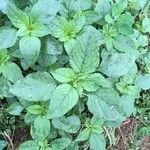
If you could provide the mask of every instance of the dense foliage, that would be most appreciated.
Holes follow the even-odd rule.
[[[109,132],[108,128],[117,128],[129,117],[136,114],[135,101],[141,98],[140,92],[150,90],[150,50],[148,46],[149,42],[148,35],[150,32],[149,0],[51,0],[0,0],[0,62],[0,93],[1,103],[7,107],[3,110],[22,122],[22,126],[30,128],[30,138],[19,145],[19,150],[76,150],[81,149],[85,150],[89,148],[95,150],[105,150],[111,143]],[[7,146],[6,140],[0,140],[0,150]]]

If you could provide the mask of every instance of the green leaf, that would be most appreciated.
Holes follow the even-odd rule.
[[[7,142],[3,140],[0,140],[0,150],[2,150],[7,146]]]
[[[79,37],[76,42],[75,45],[72,50],[70,54],[69,53],[71,67],[77,72],[84,73],[90,73],[94,72],[99,65],[99,47],[97,38],[96,38],[99,33],[95,28],[91,28],[84,34],[83,34],[84,36]]]
[[[135,45],[133,40],[127,37],[123,36],[119,36],[113,40],[114,47],[119,51],[122,52],[126,52],[124,53],[129,52],[130,53],[135,51]]]
[[[103,127],[102,127],[104,123],[104,119],[102,118],[100,118],[93,116],[90,122],[91,126],[90,124],[90,130],[92,133],[101,134],[104,132],[103,129]]]
[[[48,35],[49,33],[49,28],[45,25],[38,23],[36,23],[36,25],[32,31],[31,30],[31,35],[38,37],[42,37]]]
[[[19,148],[19,150],[39,150],[40,147],[39,146],[34,140],[30,140],[32,141],[27,141],[21,144]]]
[[[7,79],[2,76],[0,76],[0,98],[7,97],[12,97],[13,95],[9,92],[10,86],[11,88],[11,83],[7,80],[5,80]]]
[[[12,115],[19,116],[20,116],[22,111],[24,108],[19,102],[14,102],[14,103],[10,105],[7,109],[7,112]]]
[[[85,129],[81,131],[75,140],[77,142],[81,142],[89,139],[90,137],[90,130],[87,128],[85,128]]]
[[[50,110],[50,116],[53,118],[60,117],[67,113],[70,110],[77,104],[79,96],[77,90],[75,88],[68,84],[61,84],[63,85],[59,85],[55,90],[52,95],[50,103],[49,112]]]
[[[7,9],[7,14],[8,18],[9,18],[15,27],[20,28],[25,25],[28,25],[29,23],[29,18],[26,13],[17,8],[14,4],[10,4]]]
[[[0,49],[8,48],[13,46],[16,42],[17,41],[16,30],[12,28],[6,27],[0,27]]]
[[[111,54],[108,54],[107,57],[104,58],[101,63],[101,68],[104,74],[105,74],[110,77],[119,77],[124,75],[128,73],[128,72],[135,63],[135,55],[133,58],[133,55],[122,53],[115,53]]]
[[[145,17],[142,22],[142,26],[145,33],[146,32],[150,33],[150,18],[146,17]]]
[[[110,87],[111,86],[111,82],[107,79],[106,79],[99,73],[95,73],[90,75],[89,75],[82,84],[83,88],[87,91],[89,91],[89,92],[98,90],[99,87]]]
[[[13,83],[14,83],[23,78],[22,72],[21,71],[19,67],[14,63],[6,63],[3,65],[2,66],[1,70],[3,75],[5,78]]]
[[[23,57],[27,62],[29,65],[33,65],[36,61],[39,55],[40,50],[41,46],[41,43],[39,38],[32,36],[27,36],[23,37],[20,41],[19,45],[20,47],[20,51]]]
[[[46,139],[50,132],[51,127],[50,122],[51,121],[44,116],[38,116],[34,121],[34,122],[31,128],[31,134],[33,139],[37,141],[41,141]]]
[[[111,6],[109,2],[109,0],[98,0],[96,5],[95,10],[101,17],[101,18],[104,17],[110,12]]]
[[[3,63],[5,63],[9,60],[9,56],[6,49],[0,49],[0,71],[1,73],[1,68]]]
[[[104,135],[92,133],[90,139],[90,148],[94,150],[105,150],[106,148],[105,149],[106,145],[106,141],[105,140]]]
[[[43,114],[41,113],[45,110],[44,109],[42,106],[38,105],[32,105],[26,108],[29,113],[37,115],[35,114]]]
[[[69,146],[69,145],[71,142],[71,140],[67,138],[61,138],[59,139],[55,139],[52,143],[52,149],[55,150],[62,150]]]
[[[36,22],[40,22],[46,24],[50,23],[54,18],[55,16],[58,12],[60,8],[60,3],[58,1],[54,0],[41,0],[43,1],[38,1],[38,3],[36,3],[33,7],[31,11],[31,15]]]
[[[75,116],[71,116],[67,117],[67,118],[63,116],[63,117],[57,119],[53,119],[52,122],[53,126],[58,129],[65,131],[69,133],[74,133],[78,132],[78,131],[80,128],[80,121],[79,117]]]
[[[109,89],[105,88],[100,88],[99,90],[94,93],[88,94],[88,107],[89,111],[97,117],[103,117],[107,120],[117,120],[115,119],[119,118],[123,119],[122,113],[124,113],[121,109],[120,102],[120,98],[118,94],[113,89],[107,88]]]
[[[6,12],[8,5],[11,1],[12,0],[0,0],[0,9],[3,13],[7,13]]]
[[[75,9],[73,10],[80,11],[86,10],[90,8],[92,4],[91,0],[85,0],[87,1],[82,0],[78,0],[76,1],[74,0],[72,1],[73,3],[72,7]]]
[[[16,96],[29,101],[45,101],[50,99],[51,97],[51,95],[54,90],[56,86],[56,85],[53,79],[48,73],[44,72],[36,72],[38,73],[34,73],[30,74],[23,79],[20,80],[14,84],[15,85],[11,87],[10,92]]]
[[[119,0],[119,1],[115,3],[112,7],[112,15],[113,17],[118,16],[120,16],[123,11],[124,11],[127,6],[128,2],[127,4],[127,0]]]
[[[149,74],[146,74],[142,75],[138,75],[136,81],[135,82],[138,87],[144,90],[146,90],[150,89],[150,75]]]
[[[60,82],[64,83],[72,81],[76,78],[76,74],[75,71],[69,68],[61,68],[54,71],[51,71],[51,73],[56,80]]]
[[[27,125],[29,125],[34,122],[34,121],[37,117],[39,115],[32,114],[28,112],[25,114],[24,121]]]

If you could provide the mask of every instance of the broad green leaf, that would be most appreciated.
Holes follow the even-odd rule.
[[[68,54],[71,52],[76,43],[76,40],[75,39],[71,39],[69,40],[65,42],[64,41],[64,46],[67,53]]]
[[[0,150],[2,150],[7,146],[7,142],[3,140],[0,140]]]
[[[86,128],[85,129],[81,131],[75,140],[77,142],[81,142],[89,139],[90,137],[90,130]]]
[[[90,148],[94,150],[103,150],[107,149],[105,148],[106,146],[106,142],[104,136],[105,135],[92,133],[90,139]]]
[[[83,35],[85,36],[82,36],[79,38],[77,40],[74,47],[73,48],[69,55],[70,59],[70,63],[72,68],[77,72],[84,73],[90,73],[94,72],[99,65],[99,47],[97,38],[94,38],[100,33],[96,30],[97,29],[91,28],[84,34]],[[93,30],[93,34],[92,32]],[[93,35],[94,33],[94,37]]]
[[[25,25],[29,25],[29,18],[27,14],[19,9],[13,4],[10,4],[7,9],[7,15],[9,19],[10,19],[12,23],[15,27],[19,28]]]
[[[24,107],[18,102],[14,102],[14,103],[10,105],[7,109],[7,112],[12,115],[16,116],[20,116],[22,111],[23,111]]]
[[[65,149],[68,150],[79,150],[79,147],[77,143],[73,141],[72,141],[70,145]]]
[[[43,43],[44,47],[40,52],[39,59],[38,57],[38,62],[39,62],[41,66],[47,67],[51,65],[57,61],[59,57],[62,53],[63,51],[63,47],[62,43],[54,38],[50,37],[48,37],[44,39],[44,45]]]
[[[150,75],[149,74],[146,74],[142,75],[138,75],[136,80],[135,83],[138,87],[144,90],[146,90],[150,89]]]
[[[76,75],[75,71],[69,68],[61,68],[56,70],[55,70],[51,72],[51,73],[56,80],[60,82],[64,83],[72,81],[74,81],[76,77]]]
[[[50,122],[51,121],[44,116],[38,116],[34,121],[34,122],[31,128],[31,134],[33,139],[37,141],[41,141],[46,139],[50,132],[51,127]]]
[[[32,141],[27,141],[21,144],[19,148],[19,150],[39,150],[40,147],[39,146],[34,140],[30,140]]]
[[[3,13],[7,13],[6,12],[8,5],[9,3],[10,5],[11,0],[0,0],[0,9]]]
[[[27,62],[29,65],[33,65],[36,61],[39,55],[40,50],[41,46],[41,43],[39,38],[32,36],[27,36],[23,37],[20,41],[19,45],[20,47],[20,51],[23,57]]]
[[[121,118],[123,119],[122,113],[125,113],[121,111],[120,102],[120,98],[118,94],[113,89],[107,88],[109,89],[105,88],[100,88],[99,90],[94,93],[88,94],[88,107],[89,111],[97,117],[103,117],[107,120],[116,120],[117,118]]]
[[[127,36],[128,35],[132,35],[134,32],[133,28],[132,27],[132,26],[134,22],[134,17],[129,13],[124,13],[126,14],[122,14],[119,18],[117,25],[119,32]]]
[[[94,91],[98,90],[99,87],[110,87],[111,86],[111,82],[107,79],[106,79],[99,73],[96,73],[89,75],[82,84],[82,85],[85,90],[91,92],[89,91]]]
[[[8,48],[13,46],[16,42],[17,41],[16,30],[12,28],[6,27],[0,27],[0,49]]]
[[[52,122],[53,126],[58,129],[65,131],[69,133],[74,133],[78,132],[78,131],[80,128],[80,121],[79,117],[75,116],[71,116],[69,117],[65,118],[67,117],[62,117],[57,119],[53,119]]]
[[[32,105],[26,108],[29,113],[37,115],[35,114],[43,114],[41,113],[45,110],[44,109],[42,106],[38,105]]]
[[[27,112],[24,117],[24,122],[28,125],[29,125],[34,122],[34,121],[38,116],[39,115],[32,114],[28,112]]]
[[[60,8],[60,3],[58,1],[54,0],[40,0],[39,2],[34,5],[31,11],[31,15],[33,18],[34,19],[38,22],[45,23],[43,24],[48,24],[53,20],[55,16],[58,12]]]
[[[57,87],[53,93],[51,98],[49,110],[51,112],[49,113],[52,118],[60,117],[67,113],[70,110],[77,104],[79,96],[77,90],[75,88],[68,84],[62,84]]]
[[[69,145],[71,142],[71,140],[67,138],[58,138],[60,139],[55,139],[52,143],[52,149],[55,150],[62,150],[69,146]]]
[[[126,52],[131,53],[135,51],[135,45],[133,40],[127,37],[123,36],[119,36],[113,40],[114,47],[118,50],[118,51],[128,53]]]
[[[121,53],[115,53],[111,54],[108,54],[107,57],[104,58],[101,63],[101,68],[104,74],[105,74],[110,77],[119,77],[124,75],[128,73],[128,72],[134,64],[135,62],[135,56],[129,54]]]
[[[127,118],[128,117],[134,113],[135,111],[134,102],[135,104],[135,98],[131,96],[125,95],[124,94],[121,98],[121,104],[123,109],[126,114]]]
[[[7,79],[2,76],[0,76],[0,98],[7,97],[12,97],[13,95],[9,92],[10,86],[11,88],[11,83],[7,80],[5,80]]]
[[[19,67],[14,63],[6,63],[3,65],[2,66],[1,70],[3,75],[5,78],[13,83],[14,83],[23,78],[22,72],[21,71]]]
[[[30,74],[23,79],[20,80],[14,84],[15,85],[11,87],[10,92],[14,95],[23,99],[30,101],[45,101],[50,99],[51,97],[51,95],[54,90],[56,86],[56,85],[53,79],[48,73],[44,72],[36,72],[38,73],[34,73]]]
[[[123,11],[124,11],[127,6],[128,2],[127,4],[127,0],[120,0],[112,6],[112,15],[113,17],[118,16],[120,16]]]
[[[50,37],[47,37],[45,40],[45,44],[44,42],[45,46],[45,50],[46,49],[45,53],[48,55],[53,55],[57,56],[61,54],[62,54],[63,50],[63,46],[61,42],[60,42],[54,38]]]
[[[98,0],[96,5],[95,10],[101,17],[101,18],[104,17],[110,12],[111,6],[109,2],[109,0]]]
[[[142,22],[142,26],[145,33],[146,32],[150,33],[150,18],[146,17],[145,17]]]
[[[91,0],[85,0],[87,1],[81,0],[72,0],[73,5],[72,3],[73,10],[80,11],[86,10],[90,8],[92,4]]]

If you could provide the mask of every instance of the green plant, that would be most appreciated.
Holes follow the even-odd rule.
[[[0,0],[0,15],[4,21],[0,28],[0,98],[7,107],[6,112],[21,119],[25,119],[23,125],[29,127],[31,138],[18,146],[20,150],[70,150],[85,149],[104,150],[113,144],[111,134],[108,128],[117,128],[124,121],[133,114],[137,114],[134,104],[136,99],[141,99],[140,93],[150,89],[150,56],[148,36],[150,32],[150,21],[149,10],[150,2],[147,0],[100,0],[96,1],[92,0],[31,0],[24,1],[10,0]],[[0,141],[0,149],[3,149],[6,145],[4,141]]]

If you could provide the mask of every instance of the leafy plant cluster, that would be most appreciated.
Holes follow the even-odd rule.
[[[2,19],[0,30],[0,97],[2,102],[8,104],[5,111],[14,116],[18,116],[24,119],[24,126],[28,126],[30,129],[31,138],[20,145],[18,150],[75,150],[82,149],[105,150],[108,145],[107,136],[110,137],[108,129],[119,127],[122,122],[136,112],[134,105],[135,100],[140,98],[140,92],[150,89],[150,55],[148,34],[150,31],[149,0],[58,0],[0,0],[0,18]],[[6,146],[6,141],[0,141],[0,150]]]

